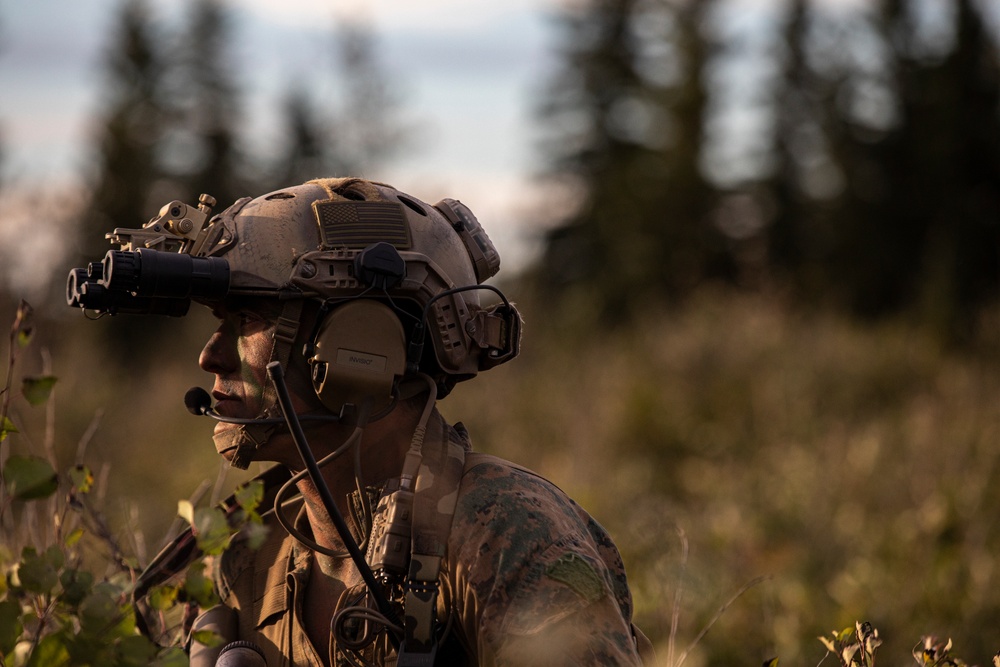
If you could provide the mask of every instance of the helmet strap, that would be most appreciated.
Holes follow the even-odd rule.
[[[232,435],[233,440],[226,449],[236,449],[230,463],[234,467],[245,470],[255,458],[257,450],[265,446],[270,438],[280,425],[276,423],[253,423],[239,426]],[[287,368],[298,331],[303,304],[302,299],[290,299],[285,302],[281,314],[277,320],[274,332],[270,360],[280,362],[283,368]],[[255,419],[262,420],[282,416],[277,399],[277,394],[272,382],[268,376],[262,390],[262,411]]]

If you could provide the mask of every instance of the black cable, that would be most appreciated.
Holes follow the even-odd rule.
[[[416,372],[419,367],[426,336],[426,327],[431,306],[439,299],[463,292],[484,290],[493,292],[500,298],[506,308],[510,308],[510,302],[501,290],[492,285],[482,284],[477,284],[453,288],[439,292],[430,298],[423,308],[421,319],[414,326],[412,339],[408,347],[407,358],[408,371]]]
[[[285,382],[283,369],[278,361],[272,361],[266,366],[268,374],[275,386],[279,403],[286,419],[294,442],[312,481],[316,487],[329,517],[334,524],[362,577],[380,612],[396,626],[400,625],[396,615],[352,535],[334,500],[331,492],[321,474],[314,456],[293,408],[291,398]],[[386,632],[389,640],[395,649],[399,650],[399,639],[393,632]]]

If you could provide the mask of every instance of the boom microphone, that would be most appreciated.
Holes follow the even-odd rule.
[[[219,414],[211,405],[212,400],[210,394],[204,389],[200,387],[193,387],[186,392],[184,399],[184,403],[188,411],[197,416],[208,416],[220,422],[242,425],[257,424],[286,424],[285,419],[280,417],[272,418],[259,418],[261,419],[228,417]],[[340,421],[340,415],[324,414],[307,414],[298,416],[301,421]]]
[[[193,387],[186,392],[184,399],[184,403],[189,412],[197,416],[206,415],[211,408],[211,398],[208,392],[200,387]]]

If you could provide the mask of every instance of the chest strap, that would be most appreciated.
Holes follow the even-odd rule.
[[[465,459],[465,447],[449,437],[449,428],[438,418],[437,425],[441,431],[437,446],[424,447],[415,483],[411,552],[404,604],[404,640],[400,646],[397,667],[431,667],[434,663],[437,648],[436,625],[436,605],[439,588],[440,565],[445,553],[456,505]]]

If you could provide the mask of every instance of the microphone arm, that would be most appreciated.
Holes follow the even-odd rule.
[[[272,418],[247,418],[227,417],[219,414],[211,405],[212,399],[208,392],[200,387],[193,387],[185,393],[184,402],[188,411],[197,416],[208,416],[220,422],[242,425],[255,424],[285,424],[286,420],[280,417]],[[340,421],[341,417],[337,415],[309,414],[298,416],[301,421]]]
[[[328,485],[322,476],[314,454],[309,446],[299,420],[293,408],[291,398],[286,385],[283,370],[279,362],[271,361],[266,368],[277,392],[278,401],[284,415],[293,439],[309,475],[319,493],[325,509],[338,532],[361,575],[381,614],[393,625],[399,625],[398,619],[385,596],[381,586],[376,579],[335,502]],[[399,638],[387,628],[387,637],[397,652],[399,648]]]

